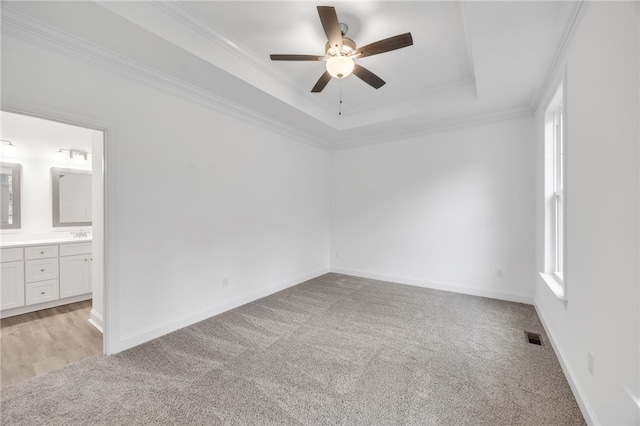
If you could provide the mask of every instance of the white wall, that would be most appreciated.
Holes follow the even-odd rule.
[[[591,424],[627,425],[640,423],[640,408],[632,399],[640,397],[640,348],[639,199],[640,187],[639,164],[639,86],[638,3],[587,2],[572,41],[548,89],[547,98],[536,113],[537,141],[537,270],[543,271],[543,206],[542,199],[543,167],[542,134],[544,109],[566,66],[566,241],[566,277],[567,303],[558,300],[540,278],[536,282],[535,303],[585,415]],[[595,355],[593,376],[587,370],[587,352]]]
[[[82,163],[66,160],[60,161],[55,153],[60,149],[76,149],[91,153],[92,149],[91,139],[95,133],[102,134],[92,130],[27,116],[5,112],[0,112],[0,120],[2,124],[0,131],[0,139],[11,140],[16,146],[16,157],[10,157],[3,156],[2,161],[21,164],[22,181],[21,196],[21,228],[2,230],[2,235],[62,231],[67,231],[78,227],[52,227],[52,194],[51,167],[58,167],[85,170],[91,170],[91,159]]]
[[[331,243],[332,269],[341,272],[466,293],[526,302],[532,302],[534,265],[534,207],[532,194],[534,190],[534,131],[532,118],[524,118],[487,124],[393,142],[332,152],[331,165]],[[496,277],[498,269],[502,270],[503,278]]]
[[[105,331],[117,335],[116,351],[150,339],[224,309],[327,271],[329,266],[328,153],[204,107],[8,36],[2,36],[2,105],[18,105],[110,123],[107,134],[107,172],[114,180],[115,188],[107,188],[107,193],[114,198],[107,220],[107,269],[113,272],[106,285],[107,301],[117,309],[118,329]],[[222,278],[230,277],[230,285],[222,288]]]

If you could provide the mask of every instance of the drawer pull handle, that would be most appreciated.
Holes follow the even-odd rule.
[[[44,254],[44,251],[39,252],[42,254]]]
[[[85,262],[89,260],[88,259],[84,259]]]
[[[39,270],[42,272],[43,272],[46,270],[44,269]]]
[[[45,295],[45,292],[41,292],[41,295]]]

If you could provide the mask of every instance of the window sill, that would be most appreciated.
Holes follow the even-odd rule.
[[[558,276],[554,274],[540,272],[539,274],[550,289],[557,298],[563,301],[567,301],[565,294],[564,284],[562,280]]]

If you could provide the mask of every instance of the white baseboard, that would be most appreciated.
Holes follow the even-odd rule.
[[[426,288],[476,296],[484,297],[508,301],[533,305],[534,301],[533,296],[525,294],[490,290],[474,288],[459,284],[436,281],[426,281],[410,278],[350,269],[332,267],[331,272],[360,277],[392,282]]]
[[[593,409],[589,403],[582,388],[574,378],[575,376],[573,370],[566,361],[566,358],[563,352],[558,345],[555,337],[552,331],[548,326],[548,324],[537,305],[534,303],[535,309],[558,359],[566,378],[583,415],[588,425],[597,425],[602,424],[598,421]]]
[[[117,352],[125,350],[141,344],[190,325],[267,296],[330,272],[330,268],[325,268],[320,270],[283,282],[274,286],[256,291],[247,295],[223,302],[157,325],[138,332],[132,333],[122,337]]]
[[[90,313],[89,323],[94,326],[97,330],[104,334],[104,321],[103,316],[99,314],[93,309],[92,309]]]

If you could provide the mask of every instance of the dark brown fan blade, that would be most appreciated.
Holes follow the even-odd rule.
[[[270,56],[271,60],[278,61],[320,61],[326,58],[323,56],[307,55],[287,54],[271,54]]]
[[[375,42],[362,47],[355,50],[350,56],[365,57],[387,52],[413,45],[413,41],[411,33],[406,33]]]
[[[318,93],[322,91],[327,84],[331,79],[332,78],[330,74],[326,71],[323,74],[312,89],[311,92],[314,93]]]
[[[342,34],[336,12],[334,7],[326,6],[318,6],[317,8],[322,25],[331,47],[339,46],[337,47],[341,50],[342,48]]]
[[[366,83],[370,85],[376,89],[378,89],[386,83],[382,79],[367,69],[361,66],[356,64],[353,70],[353,74],[354,74]]]

